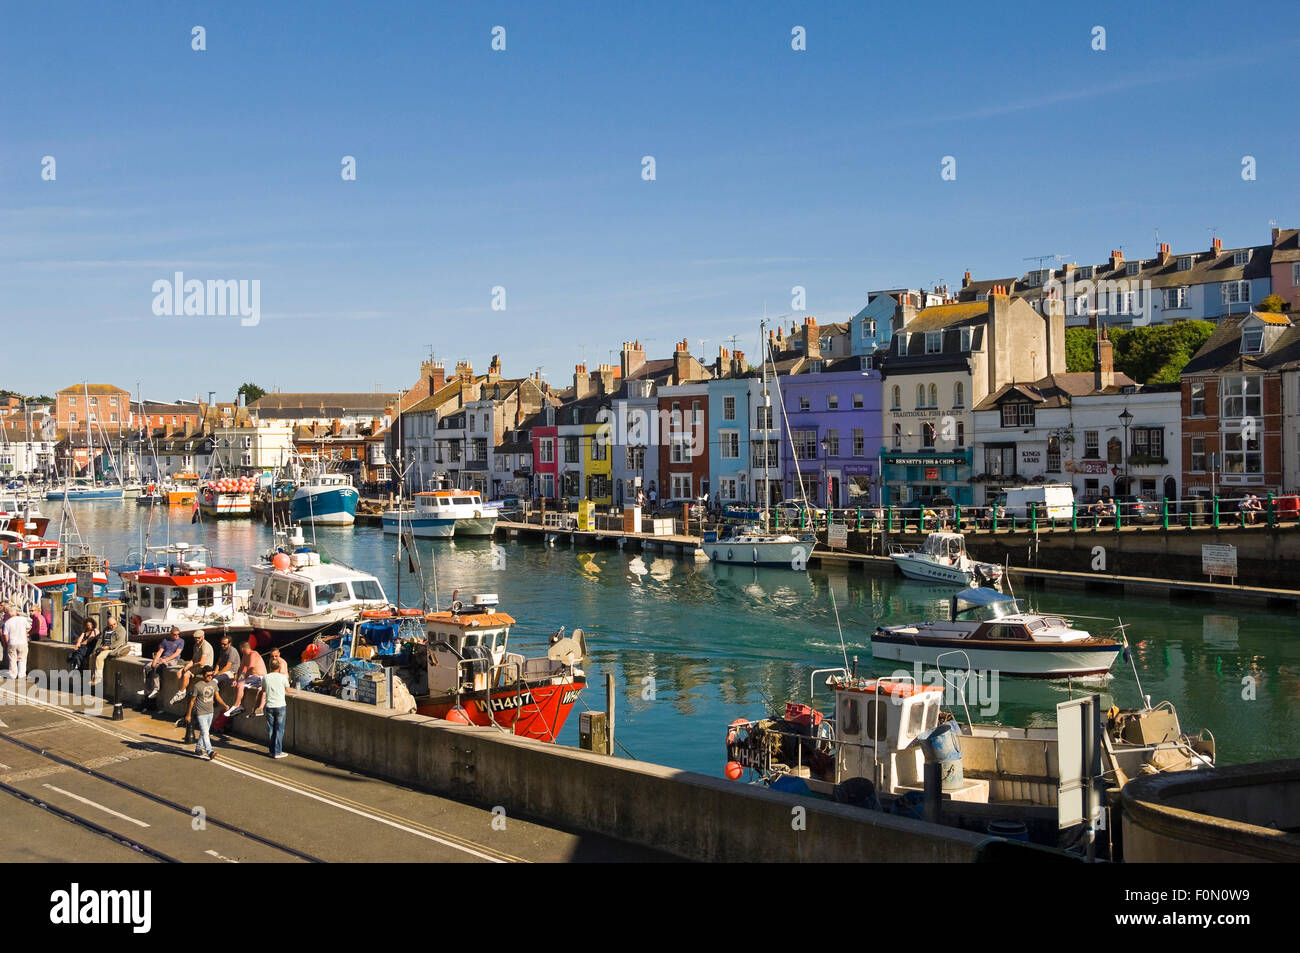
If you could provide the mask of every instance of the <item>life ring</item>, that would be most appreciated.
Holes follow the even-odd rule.
[[[399,610],[399,615],[409,617],[421,616],[424,612],[420,609],[411,607],[412,608],[403,608]]]
[[[726,743],[730,746],[736,743],[740,727],[748,728],[751,724],[749,720],[742,718],[736,718],[728,727]]]
[[[377,619],[390,617],[390,614],[388,610],[371,609],[372,610],[364,610],[361,614],[363,618],[373,618]]]

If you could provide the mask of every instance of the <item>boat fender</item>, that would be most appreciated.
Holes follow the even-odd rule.
[[[729,562],[734,558],[734,554],[733,550],[729,549],[727,553],[727,558]]]
[[[727,745],[733,745],[737,741],[740,728],[747,728],[751,725],[747,719],[741,718],[736,718],[728,727],[727,736],[726,741]]]

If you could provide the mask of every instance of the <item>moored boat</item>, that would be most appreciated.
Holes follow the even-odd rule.
[[[490,536],[494,531],[499,514],[499,507],[485,504],[477,490],[435,490],[415,493],[411,507],[395,507],[383,513],[382,522],[385,533],[405,532],[409,528],[413,536],[423,538],[444,538],[454,536]]]
[[[162,639],[175,625],[186,636],[198,629],[223,634],[239,634],[252,630],[240,606],[236,570],[211,565],[210,554],[205,546],[178,542],[166,546],[148,548],[138,562],[138,568],[120,571],[130,633],[142,641]]]
[[[915,550],[891,545],[890,557],[906,577],[919,580],[948,583],[962,587],[999,585],[1002,577],[1002,567],[995,564],[976,561],[967,553],[963,537],[960,533],[934,532],[928,535],[923,545]]]
[[[308,525],[350,525],[354,523],[359,494],[352,484],[351,477],[345,474],[327,473],[314,475],[304,484],[296,488],[290,504],[290,517],[293,522]]]
[[[330,631],[357,618],[366,610],[386,610],[389,604],[381,585],[375,576],[336,562],[324,562],[318,553],[299,543],[295,546],[287,546],[272,555],[271,563],[253,567],[254,583],[246,611],[251,627],[272,633],[297,633]]]
[[[28,582],[47,594],[58,591],[70,596],[75,593],[79,572],[89,572],[95,596],[107,592],[108,576],[108,562],[98,556],[87,553],[68,555],[60,541],[28,536],[20,539],[9,538],[0,540],[0,559]]]
[[[245,516],[251,514],[251,497],[256,481],[249,477],[240,477],[209,481],[200,488],[197,498],[197,504],[201,512],[207,517],[222,517]]]
[[[712,531],[705,533],[702,539],[702,549],[712,562],[788,568],[805,571],[816,540],[812,536],[800,538],[789,534],[767,534],[757,524],[739,524],[722,534]]]
[[[124,491],[122,486],[114,486],[98,485],[89,479],[81,478],[58,488],[47,491],[45,499],[59,501],[120,500],[124,498]]]
[[[172,476],[170,485],[166,489],[166,501],[168,505],[181,505],[195,502],[199,487],[199,477],[192,473],[179,473]]]
[[[1022,612],[1014,598],[992,589],[975,587],[956,594],[951,598],[949,619],[877,627],[871,639],[874,658],[952,668],[996,671],[1005,675],[1046,678],[1106,676],[1121,653],[1122,643],[1116,639],[1092,636],[1088,631],[1074,628],[1065,616]]]

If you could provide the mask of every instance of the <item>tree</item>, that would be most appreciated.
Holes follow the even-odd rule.
[[[266,391],[255,384],[250,382],[246,382],[238,388],[237,394],[243,397],[245,405],[250,404],[255,401],[266,395]]]
[[[1177,382],[1183,368],[1213,332],[1215,324],[1205,321],[1185,321],[1167,325],[1155,325],[1128,329],[1114,328],[1109,331],[1109,337],[1114,349],[1114,369],[1125,374],[1140,384]],[[1069,328],[1066,333],[1067,370],[1071,372],[1091,372],[1095,365],[1096,330],[1091,328]]]
[[[1286,302],[1280,295],[1272,294],[1263,299],[1259,304],[1257,309],[1259,312],[1274,313],[1282,313],[1285,307]]]
[[[1094,350],[1096,335],[1095,330],[1087,327],[1067,328],[1065,345],[1067,372],[1091,372],[1094,368],[1095,359]]]

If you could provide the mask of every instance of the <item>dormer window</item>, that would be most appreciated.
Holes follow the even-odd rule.
[[[962,352],[969,352],[972,347],[972,328],[963,328],[960,332],[960,348]]]
[[[1093,278],[1093,266],[1080,266],[1075,272],[1075,276],[1080,280]]]
[[[908,342],[909,334],[904,332],[898,334],[896,338],[897,342],[897,353],[901,355],[906,355],[908,352]]]
[[[871,355],[860,356],[860,370],[867,371],[873,369],[873,356]]]
[[[925,354],[936,354],[942,352],[942,332],[936,331],[926,332],[925,339]]]
[[[976,302],[984,302],[988,300],[988,292],[981,292],[976,295]]]
[[[1262,352],[1263,344],[1263,328],[1250,328],[1242,331],[1240,353],[1247,354],[1257,354]]]
[[[1139,274],[1140,268],[1140,262],[1127,262],[1125,272],[1126,276],[1135,276]]]
[[[809,373],[821,373],[823,366],[823,362],[819,360],[809,361]]]
[[[1234,266],[1243,266],[1249,263],[1251,252],[1249,249],[1234,251],[1233,262]]]
[[[1192,266],[1192,256],[1179,256],[1177,259],[1177,271],[1184,271],[1191,270]]]

